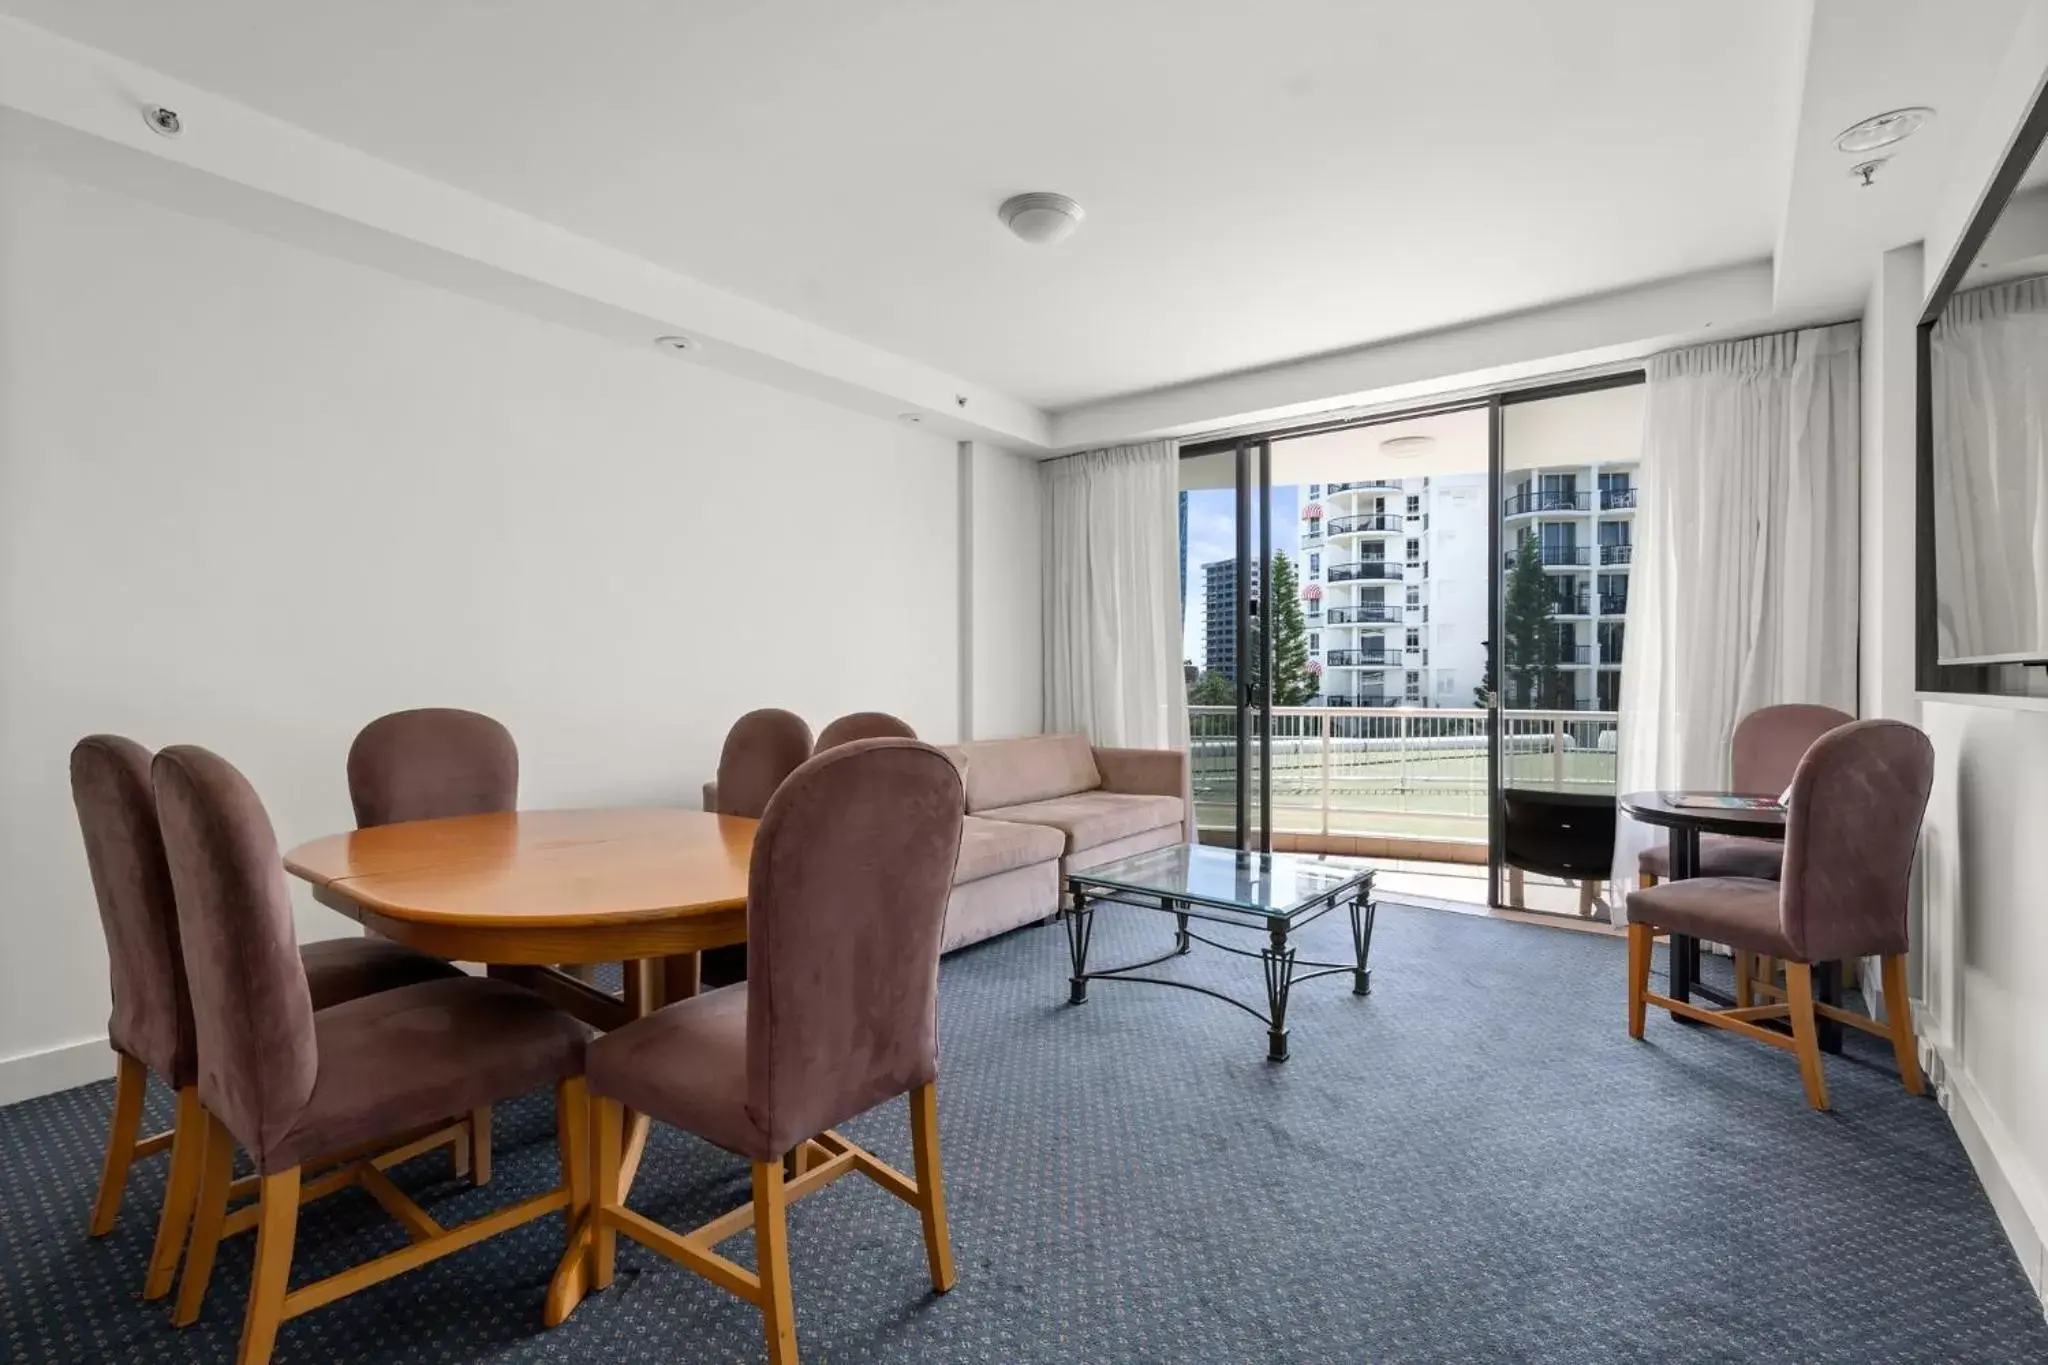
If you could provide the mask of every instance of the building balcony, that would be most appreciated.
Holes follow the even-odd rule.
[[[1333,519],[1326,523],[1327,534],[1332,537],[1355,535],[1406,535],[1405,519],[1401,514],[1381,513]]]
[[[1637,505],[1637,488],[1632,487],[1613,489],[1601,489],[1599,508],[1603,511],[1633,511]]]
[[[1588,645],[1560,646],[1559,655],[1559,662],[1561,666],[1573,667],[1590,666],[1592,662],[1593,647]]]
[[[1600,552],[1599,563],[1603,566],[1629,566],[1632,562],[1632,545],[1628,543],[1604,543],[1598,547]]]
[[[1538,548],[1539,563],[1546,568],[1569,568],[1590,566],[1592,562],[1592,546],[1541,544]],[[1519,549],[1511,549],[1504,556],[1506,568],[1512,569],[1520,557]]]
[[[1333,564],[1326,567],[1325,577],[1329,582],[1338,583],[1353,581],[1374,581],[1378,580],[1399,581],[1404,577],[1403,567],[1399,562],[1376,560],[1365,560],[1344,564]]]
[[[1601,615],[1618,616],[1625,615],[1627,607],[1627,594],[1602,593],[1599,597],[1599,610]]]
[[[1301,537],[1303,544],[1314,544],[1321,543],[1324,538],[1321,522],[1312,522],[1305,527]]]
[[[1592,494],[1585,492],[1555,492],[1531,491],[1509,497],[1504,504],[1504,515],[1508,517],[1530,516],[1548,513],[1583,513],[1591,510]]]
[[[1552,602],[1553,614],[1560,617],[1583,617],[1591,615],[1591,592],[1582,589],[1576,593],[1559,594]]]
[[[1385,668],[1399,665],[1399,652],[1382,649],[1373,650],[1345,649],[1340,648],[1326,651],[1323,659],[1327,667],[1344,668]]]
[[[1363,490],[1397,492],[1404,492],[1404,485],[1398,481],[1380,480],[1371,480],[1328,484],[1326,492],[1332,494]]]
[[[1404,609],[1398,606],[1382,603],[1367,603],[1349,606],[1330,607],[1323,615],[1323,619],[1328,625],[1399,624],[1404,620]]]

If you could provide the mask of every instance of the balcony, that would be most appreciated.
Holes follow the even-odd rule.
[[[1391,665],[1398,666],[1399,656],[1398,651],[1346,649],[1327,650],[1324,657],[1327,667],[1357,667],[1385,668]]]
[[[1574,645],[1560,646],[1559,653],[1559,663],[1564,666],[1590,666],[1592,661],[1593,647],[1588,645]]]
[[[1403,608],[1383,603],[1368,603],[1351,606],[1331,607],[1322,618],[1328,625],[1399,624],[1404,618]]]
[[[1334,494],[1352,491],[1368,490],[1398,492],[1404,491],[1404,487],[1399,481],[1377,480],[1328,484],[1326,492]]]
[[[1592,547],[1572,545],[1540,544],[1538,548],[1539,563],[1546,568],[1588,567],[1592,562]],[[1505,556],[1505,566],[1511,570],[1516,564],[1521,552],[1517,549],[1508,551]]]
[[[1314,544],[1322,542],[1325,537],[1320,522],[1311,522],[1305,528],[1301,538],[1304,544]]]
[[[1599,546],[1600,555],[1599,562],[1602,566],[1626,566],[1632,563],[1632,545],[1628,543],[1604,543]]]
[[[1599,610],[1601,615],[1614,616],[1626,615],[1627,605],[1627,594],[1602,593],[1599,597]]]
[[[1600,510],[1605,511],[1634,510],[1637,505],[1637,488],[1632,487],[1603,489],[1600,492]]]
[[[1327,533],[1331,536],[1366,534],[1405,534],[1405,518],[1398,514],[1384,513],[1333,519],[1327,523]]]
[[[1557,595],[1552,602],[1552,609],[1555,615],[1563,617],[1584,616],[1591,615],[1591,595],[1588,590],[1582,589],[1575,593],[1565,593]]]
[[[1373,836],[1456,843],[1483,850],[1487,834],[1487,712],[1468,706],[1432,707],[1410,705],[1384,690],[1348,687],[1315,708],[1275,708],[1272,713],[1271,774],[1273,830],[1276,834]],[[1616,714],[1591,708],[1591,700],[1555,710],[1507,710],[1503,715],[1504,777],[1516,787],[1595,794],[1613,793],[1616,780]],[[1206,831],[1234,828],[1236,720],[1234,707],[1189,707],[1191,770],[1198,826]]]
[[[1398,562],[1375,560],[1366,560],[1345,564],[1334,564],[1327,566],[1325,576],[1328,581],[1334,583],[1353,581],[1401,580],[1404,575],[1403,566]]]
[[[1585,492],[1548,492],[1539,490],[1527,492],[1510,497],[1504,502],[1504,515],[1510,517],[1536,515],[1547,513],[1583,513],[1591,510],[1592,494]]]

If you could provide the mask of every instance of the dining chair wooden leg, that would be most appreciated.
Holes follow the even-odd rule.
[[[1646,873],[1639,873],[1638,879],[1639,889],[1652,889],[1658,884],[1658,879],[1654,874]]]
[[[1925,1085],[1917,1054],[1917,1040],[1913,1025],[1906,975],[1906,959],[1904,955],[1889,955],[1882,960],[1881,985],[1884,1008],[1897,1063],[1905,1089],[1916,1097],[1925,1094]]]
[[[470,1175],[474,1186],[485,1186],[491,1182],[493,1171],[492,1147],[493,1139],[493,1109],[489,1106],[483,1106],[471,1111],[468,1126],[468,1145],[470,1153]]]
[[[1628,1031],[1630,1038],[1641,1040],[1644,1036],[1647,1003],[1646,999],[1655,935],[1655,928],[1647,923],[1631,922],[1628,926]]]
[[[797,1365],[797,1350],[789,1260],[783,1166],[778,1160],[753,1163],[752,1174],[757,1273],[760,1281],[760,1300],[769,1365]]]
[[[955,1277],[944,1197],[935,1084],[929,1083],[911,1091],[910,1102],[915,1177],[919,1196],[918,1202],[933,1289],[942,1294],[953,1288]]]
[[[591,1206],[591,1159],[588,1145],[591,1133],[587,1079],[579,1075],[563,1079],[556,1085],[556,1107],[558,1158],[561,1181],[570,1196],[564,1211],[566,1233],[572,1243],[589,1214]]]
[[[1830,1108],[1819,1046],[1812,985],[1811,964],[1787,959],[1785,964],[1787,999],[1796,1055],[1798,1059],[1806,1095],[1812,1108],[1824,1111]]]
[[[1756,955],[1736,948],[1732,953],[1734,973],[1734,995],[1736,1008],[1749,1008],[1753,1003],[1752,983]]]
[[[174,1326],[185,1327],[196,1321],[205,1299],[226,1216],[233,1170],[235,1142],[225,1126],[209,1113],[206,1117],[200,1182],[196,1199],[191,1237],[180,1276],[177,1300],[172,1319]]]
[[[267,1365],[274,1349],[277,1332],[282,1324],[295,1238],[301,1191],[301,1168],[296,1167],[261,1178],[255,1258],[236,1365]]]
[[[171,1290],[190,1228],[204,1161],[208,1117],[199,1103],[196,1085],[178,1091],[166,1191],[145,1281],[143,1297],[151,1301],[163,1299]]]
[[[91,1212],[88,1233],[95,1238],[106,1235],[116,1224],[127,1177],[134,1158],[147,1088],[148,1071],[142,1062],[118,1052],[114,1095],[101,1178]]]
[[[620,1206],[620,1169],[623,1140],[623,1108],[617,1101],[600,1097],[591,1099],[593,1176],[591,1198],[591,1284],[594,1291],[609,1288],[615,1275],[617,1231],[605,1218],[606,1211]]]

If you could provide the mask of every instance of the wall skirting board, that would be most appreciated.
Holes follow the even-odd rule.
[[[0,1060],[0,1107],[112,1077],[114,1069],[114,1056],[105,1037],[101,1036]]]

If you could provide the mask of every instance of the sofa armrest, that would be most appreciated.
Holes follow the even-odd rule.
[[[1093,752],[1103,791],[1122,794],[1171,796],[1185,800],[1189,794],[1188,755],[1185,751],[1124,748],[1107,748],[1097,746]]]

